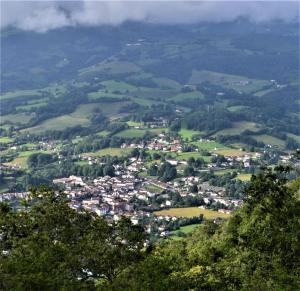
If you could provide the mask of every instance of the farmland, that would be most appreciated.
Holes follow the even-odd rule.
[[[226,149],[227,147],[217,142],[213,141],[199,141],[195,142],[192,142],[190,143],[198,147],[199,149],[204,150],[211,150]]]
[[[133,129],[127,129],[116,134],[116,136],[120,137],[129,138],[134,138],[143,137],[147,132],[151,133],[155,135],[157,135],[167,130],[166,129],[166,128],[145,129],[137,129],[131,128]]]
[[[227,128],[219,131],[213,136],[224,135],[238,135],[242,133],[243,131],[248,130],[255,132],[260,130],[259,126],[256,123],[243,121],[241,122],[235,122],[231,128]]]
[[[190,158],[195,158],[193,159],[202,158],[204,159],[204,161],[208,162],[212,159],[211,158],[210,156],[203,156],[198,152],[183,152],[181,153],[171,153],[170,155],[177,160],[182,161],[180,160],[184,160],[186,161]]]
[[[197,135],[201,135],[201,133],[202,132],[193,130],[185,129],[184,128],[180,130],[179,133],[180,134],[182,138],[186,139],[191,140],[193,136]]]
[[[180,233],[185,233],[183,234],[187,235],[191,233],[197,229],[201,227],[201,224],[193,224],[185,226],[179,228],[179,230],[173,231],[171,233],[171,239],[175,240],[179,240],[183,238],[177,235]]]
[[[72,115],[65,115],[49,119],[43,122],[39,125],[25,130],[23,131],[27,131],[27,130],[31,133],[39,133],[48,130],[61,130],[78,125],[84,126],[88,126],[90,121],[86,118],[81,118],[78,116],[74,115],[70,114]]]
[[[138,89],[134,86],[124,82],[120,82],[112,80],[108,80],[110,81],[103,81],[101,84],[105,86],[106,90],[108,90],[112,92],[114,91],[118,91],[122,93],[129,92],[137,90]]]
[[[245,152],[238,149],[229,148],[227,149],[223,149],[215,150],[214,152],[220,155],[227,156],[242,156],[246,154]]]
[[[163,210],[154,212],[155,216],[166,216],[187,217],[192,217],[201,215],[201,214],[207,219],[224,218],[228,218],[231,216],[230,215],[207,209],[197,208],[199,207],[188,207],[186,208],[172,208],[167,210]]]
[[[6,122],[8,122],[14,124],[20,124],[24,125],[28,123],[34,115],[33,113],[19,113],[15,114],[10,114],[1,116],[1,120],[0,118],[1,123]]]
[[[0,95],[0,100],[11,99],[22,97],[26,97],[31,96],[38,97],[42,94],[37,90],[19,90],[15,91],[7,92],[4,94]]]
[[[278,138],[268,135],[254,135],[253,138],[266,144],[267,145],[271,145],[281,147],[283,147],[285,143],[284,142],[284,141]]]
[[[107,148],[94,152],[88,153],[84,153],[83,156],[100,157],[108,155],[113,156],[122,156],[127,154],[131,151],[130,149],[112,148]]]
[[[131,127],[143,126],[144,124],[144,122],[131,121],[127,121],[127,125]]]
[[[0,143],[10,143],[14,141],[14,139],[13,138],[5,137],[0,137]]]
[[[240,174],[237,176],[237,180],[238,179],[242,181],[250,181],[250,180],[252,176],[252,174]]]
[[[255,92],[263,88],[268,85],[270,86],[272,84],[268,81],[264,80],[260,80],[250,79],[246,77],[236,75],[217,73],[219,72],[205,71],[206,70],[200,71],[194,70],[190,79],[190,84],[197,84],[203,82],[208,82],[222,84],[226,88],[228,88],[247,93]]]
[[[49,151],[35,150],[31,150],[29,151],[25,151],[19,152],[17,157],[12,161],[4,164],[10,166],[15,166],[19,167],[23,169],[27,168],[27,160],[29,156],[35,153],[49,153]]]

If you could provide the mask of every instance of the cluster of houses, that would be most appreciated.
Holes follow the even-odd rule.
[[[205,204],[203,207],[207,207],[213,203],[219,203],[227,207],[233,206],[234,207],[239,207],[242,205],[243,201],[239,199],[231,199],[226,197],[226,191],[224,187],[221,187],[210,185],[209,182],[201,182],[198,177],[191,176],[189,177],[185,177],[175,182],[172,182],[173,186],[173,189],[179,193],[183,196],[188,196],[186,195],[195,196],[199,196],[203,198]],[[198,189],[198,193],[190,193],[189,188],[194,185],[197,185]]]
[[[156,150],[166,152],[178,152],[178,153],[182,152],[183,147],[182,146],[181,141],[177,139],[169,139],[165,134],[161,133],[160,135],[159,133],[158,138],[156,138],[152,139],[147,142],[143,142],[138,144],[127,144],[125,143],[121,145],[121,148],[130,148],[134,149],[135,148],[152,150]]]

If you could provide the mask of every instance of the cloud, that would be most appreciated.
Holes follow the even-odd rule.
[[[218,22],[225,21],[231,21],[241,16],[247,17],[253,21],[268,21],[274,19],[280,19],[286,21],[298,19],[299,15],[299,1],[285,1],[281,2],[275,1],[234,1],[230,2],[226,1],[150,1],[110,1],[106,2],[81,0],[76,2],[70,1],[10,1],[1,1],[1,28],[12,26],[25,30],[31,30],[39,32],[44,32],[49,30],[67,26],[74,26],[79,25],[94,26],[106,24],[113,25],[117,25],[129,20],[156,23],[174,24],[181,23],[192,23],[204,21]]]

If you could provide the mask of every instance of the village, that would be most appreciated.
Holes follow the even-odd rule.
[[[129,218],[133,224],[141,224],[153,240],[167,237],[182,226],[198,223],[209,217],[215,220],[222,219],[229,217],[231,212],[241,207],[243,203],[243,183],[238,177],[250,179],[252,173],[258,166],[261,159],[265,152],[247,151],[240,149],[223,148],[213,139],[197,137],[192,140],[180,138],[164,132],[151,137],[129,142],[124,142],[116,149],[121,153],[130,153],[123,158],[115,160],[111,165],[111,173],[92,177],[88,175],[71,175],[52,179],[52,185],[56,191],[63,190],[69,201],[69,206],[76,211],[89,211],[111,223],[117,222],[124,216]],[[57,157],[56,162],[62,165],[71,159],[73,163],[82,163],[90,167],[105,166],[108,160],[102,156],[86,153],[67,156],[58,143],[51,141],[39,141],[36,150],[52,153]],[[19,201],[29,199],[30,192],[4,192],[0,197],[0,202],[9,202],[17,212],[25,206]],[[176,170],[174,177],[166,179],[158,174],[163,165]],[[14,164],[1,163],[1,170],[16,171],[21,170]],[[159,126],[168,126],[163,118],[154,124],[146,125],[152,128]],[[291,155],[281,155],[279,158],[281,163],[289,163]],[[18,151],[24,147],[14,145],[11,150]],[[136,126],[139,130],[143,130],[144,125]],[[112,152],[108,151],[106,157],[110,156]],[[184,215],[180,213],[186,211]]]

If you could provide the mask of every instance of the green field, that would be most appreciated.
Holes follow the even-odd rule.
[[[193,92],[181,93],[180,93],[171,98],[170,99],[170,100],[177,101],[182,101],[186,99],[192,99],[196,98],[199,99],[203,99],[204,97],[204,96],[201,92],[197,91],[191,91]]]
[[[204,209],[196,207],[189,207],[187,208],[172,208],[167,210],[163,210],[154,212],[155,215],[158,216],[163,215],[161,216],[166,216],[187,217],[191,217],[198,216],[202,214],[205,218],[210,219],[214,219],[219,217],[222,218],[228,218],[231,216],[228,214],[222,213],[215,211],[207,209]]]
[[[101,90],[98,91],[89,93],[88,94],[88,98],[91,100],[95,100],[95,101],[99,99],[101,100],[101,98],[122,98],[123,96],[119,94],[115,94],[110,92],[106,93],[105,91]]]
[[[40,98],[42,99],[35,100],[35,102],[28,102],[28,104],[26,105],[17,106],[16,108],[17,110],[28,111],[34,108],[42,107],[43,106],[47,105],[47,102],[45,102],[49,99],[45,98]]]
[[[177,82],[173,80],[166,78],[153,78],[152,80],[161,88],[168,88],[178,90],[181,88],[181,85]]]
[[[200,149],[204,150],[208,150],[223,149],[227,149],[227,147],[226,146],[214,141],[208,141],[210,142],[204,141],[202,142],[198,141],[196,142],[192,142],[190,143],[196,146]]]
[[[181,153],[170,153],[171,156],[177,160],[186,160],[186,161],[190,158],[195,158],[195,159],[199,158],[203,158],[205,162],[210,162],[211,158],[210,156],[203,156],[198,152],[183,152]]]
[[[244,106],[240,105],[238,106],[232,106],[227,108],[228,110],[232,112],[237,112],[244,111],[250,108],[248,107],[250,106]]]
[[[202,226],[200,225],[202,224],[192,224],[190,225],[184,226],[179,228],[178,230],[174,231],[171,232],[171,237],[169,237],[173,240],[181,240],[183,237],[178,236],[179,232],[186,234],[184,235],[188,235],[190,234],[196,229]]]
[[[143,126],[144,124],[144,122],[131,121],[127,121],[127,125],[131,127]]]
[[[269,89],[262,90],[255,93],[254,95],[260,97],[264,96],[265,95],[274,91],[277,91],[273,88],[269,88]]]
[[[120,117],[128,115],[125,113],[119,113],[120,109],[124,106],[128,104],[128,102],[126,101],[121,101],[119,102],[112,102],[114,103],[108,102],[102,102],[86,104],[82,105],[78,107],[77,112],[81,112],[82,116],[86,116],[87,113],[90,117],[93,113],[95,108],[99,108],[103,113],[105,115],[108,117],[112,120],[116,119]]]
[[[144,188],[150,192],[155,193],[160,193],[164,190],[162,188],[156,185],[152,184],[146,184],[148,185],[144,185]]]
[[[242,151],[238,149],[233,149],[227,148],[229,149],[222,149],[214,151],[214,153],[217,153],[218,155],[229,156],[242,156],[248,153],[243,151]]]
[[[40,92],[37,90],[17,90],[15,91],[7,92],[4,94],[0,95],[0,100],[9,99],[17,98],[19,97],[34,96],[38,97],[41,96],[41,92]]]
[[[84,127],[90,125],[90,121],[89,119],[94,113],[96,109],[100,110],[107,116],[112,119],[113,119],[123,115],[119,113],[120,108],[128,102],[116,102],[112,103],[100,102],[95,103],[91,103],[79,105],[73,113],[53,118],[46,120],[37,126],[30,128],[22,130],[23,132],[38,133],[48,130],[63,130],[69,127],[72,127],[80,125]]]
[[[102,137],[106,137],[109,133],[110,135],[110,132],[105,130],[103,131],[98,132],[95,134]]]
[[[48,130],[63,130],[69,127],[73,127],[79,125],[83,126],[87,126],[91,123],[90,122],[87,118],[81,118],[72,114],[70,115],[65,115],[49,119],[43,122],[39,125],[34,127],[22,130],[24,132],[29,131],[27,132],[34,133],[39,133]]]
[[[112,92],[114,91],[118,91],[122,93],[136,91],[137,89],[136,87],[132,85],[125,82],[121,82],[112,80],[107,80],[109,81],[104,81],[100,83],[105,86],[106,89]]]
[[[214,172],[215,175],[218,176],[222,176],[226,174],[231,173],[235,170],[232,169],[227,169],[223,170],[219,170]]]
[[[257,135],[252,137],[258,141],[260,141],[267,145],[271,145],[275,146],[284,147],[285,143],[284,141],[278,138],[268,135]]]
[[[19,152],[17,157],[12,161],[4,164],[10,166],[16,166],[20,167],[24,169],[27,168],[27,161],[29,156],[35,153],[50,153],[49,151],[35,150],[29,150],[31,151],[27,151]]]
[[[16,114],[12,114],[4,115],[0,117],[0,121],[1,123],[8,122],[14,124],[21,124],[23,125],[28,123],[34,115],[33,113],[18,113]]]
[[[108,155],[113,156],[122,156],[127,154],[130,153],[131,149],[112,148],[111,148],[106,148],[95,152],[85,153],[82,155],[85,156],[100,157]]]
[[[199,84],[203,82],[209,82],[213,84],[217,84],[223,87],[247,93],[259,91],[266,86],[272,84],[266,80],[262,80],[250,79],[246,77],[242,76],[227,74],[220,73],[211,71],[204,71],[206,70],[201,71],[193,70],[192,75],[189,81],[190,84]]]
[[[242,181],[250,181],[250,180],[252,176],[252,174],[240,174],[237,176],[237,180],[238,179]]]
[[[292,138],[298,142],[299,144],[300,142],[300,136],[298,135],[293,134],[289,133],[287,133],[287,136]]]
[[[124,61],[125,62],[117,61],[111,61],[109,62],[103,62],[99,64],[84,68],[79,70],[79,76],[89,75],[94,74],[100,73],[111,74],[119,74],[136,73],[141,71],[141,70],[138,66],[133,63]]]
[[[194,135],[201,135],[202,132],[193,130],[186,129],[182,129],[179,131],[179,135],[180,134],[182,138],[191,140]]]
[[[130,97],[131,100],[136,103],[143,106],[151,106],[153,104],[160,104],[158,103],[157,102],[157,101],[152,100],[139,97]]]
[[[260,128],[257,124],[253,122],[242,121],[240,122],[234,122],[231,128],[227,128],[219,131],[215,134],[212,136],[225,135],[238,135],[242,133],[242,132],[246,130],[250,130],[254,132],[256,132],[260,130]]]
[[[14,139],[9,137],[0,137],[0,143],[10,143],[14,141]]]
[[[116,136],[126,138],[137,138],[142,137],[147,133],[145,132],[149,132],[155,135],[157,135],[167,130],[166,128],[162,128],[146,129],[140,129],[130,128],[132,129],[127,129],[116,134]]]

